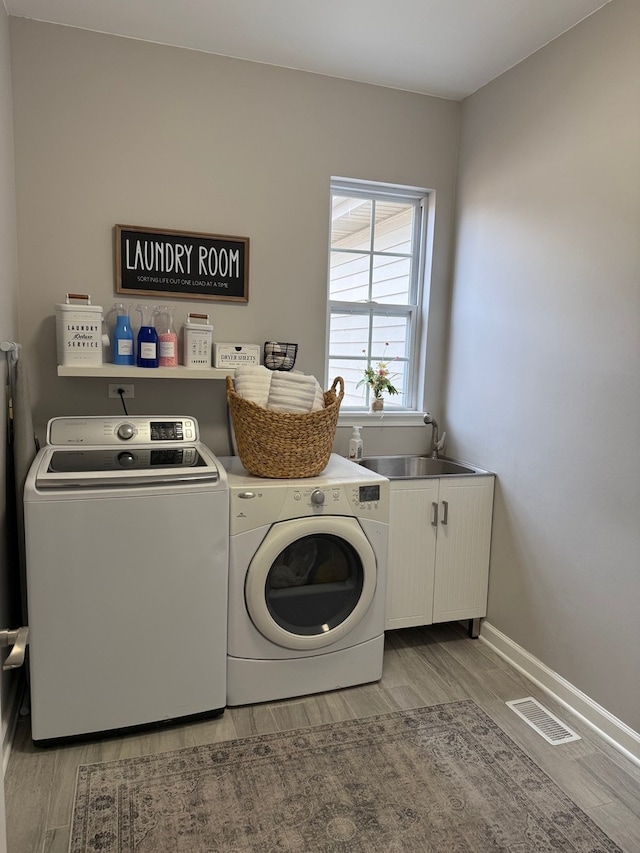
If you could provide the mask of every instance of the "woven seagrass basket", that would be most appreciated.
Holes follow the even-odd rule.
[[[239,457],[246,470],[257,476],[271,478],[299,478],[312,477],[321,473],[327,465],[331,454],[336,430],[340,405],[344,396],[344,382],[342,377],[336,377],[330,390],[324,392],[325,407],[320,410],[302,414],[274,412],[239,396],[235,391],[232,377],[226,376],[227,398],[231,415]]]

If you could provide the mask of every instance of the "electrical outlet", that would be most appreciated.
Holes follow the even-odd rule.
[[[114,398],[131,399],[135,397],[133,384],[126,384],[120,383],[118,384],[108,384],[108,398]],[[122,395],[118,392],[122,391]]]

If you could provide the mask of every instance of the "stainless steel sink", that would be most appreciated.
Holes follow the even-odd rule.
[[[444,459],[435,459],[426,456],[396,455],[394,456],[379,456],[365,457],[360,460],[361,465],[390,479],[410,479],[434,477],[453,475],[471,475],[484,472],[479,469],[466,466],[456,461]]]

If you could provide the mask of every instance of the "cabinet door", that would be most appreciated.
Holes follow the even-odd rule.
[[[438,500],[438,480],[423,480],[419,481],[390,481],[390,507],[389,546],[385,629],[391,629],[432,623],[433,590],[437,527],[432,523]]]
[[[437,534],[436,571],[434,587],[433,622],[441,622],[486,616],[494,482],[494,477],[441,478],[439,493],[439,521]]]

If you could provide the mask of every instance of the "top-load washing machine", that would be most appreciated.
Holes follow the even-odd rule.
[[[297,479],[264,479],[248,474],[237,457],[220,458],[227,472],[230,500],[230,551],[227,678],[227,705],[234,706],[311,694],[378,680],[382,676],[389,507],[389,480],[337,455],[333,454],[326,469],[317,477]]]
[[[49,421],[46,446],[36,455],[24,487],[32,738],[38,742],[132,727],[195,715],[221,713],[226,705],[226,637],[229,499],[225,470],[200,441],[195,418],[170,416],[141,417],[68,417]]]

